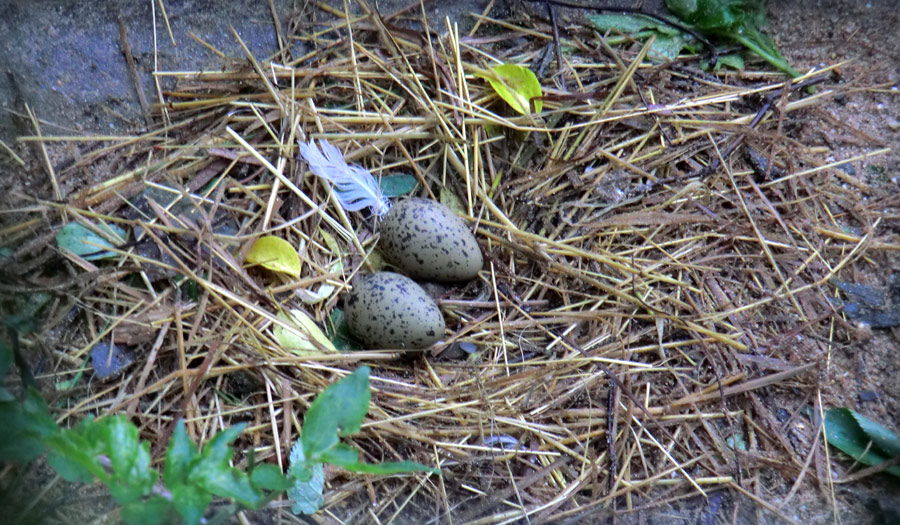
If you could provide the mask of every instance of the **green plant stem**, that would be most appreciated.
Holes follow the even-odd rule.
[[[770,52],[754,40],[747,37],[741,33],[728,33],[724,35],[737,41],[756,54],[777,68],[794,78],[802,75],[781,57]]]

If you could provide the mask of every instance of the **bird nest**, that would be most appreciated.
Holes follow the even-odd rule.
[[[59,142],[77,145],[78,157],[48,166],[56,196],[10,214],[3,231],[9,247],[6,288],[22,293],[4,303],[20,308],[40,300],[43,325],[22,337],[60,421],[70,426],[89,415],[128,414],[159,460],[178,419],[185,419],[189,436],[201,443],[226,426],[249,424],[236,443],[238,466],[252,447],[258,460],[285,466],[309,404],[326,386],[364,364],[371,367],[372,406],[354,443],[366,461],[415,460],[443,473],[374,477],[326,469],[326,501],[317,518],[325,522],[395,521],[502,523],[523,519],[549,523],[626,512],[730,489],[787,520],[756,484],[762,470],[802,479],[821,446],[816,426],[808,426],[801,441],[785,438],[784,429],[802,419],[802,414],[774,415],[773,399],[806,399],[819,389],[833,345],[846,341],[848,330],[828,281],[864,259],[898,247],[873,233],[879,199],[864,200],[858,180],[837,168],[883,150],[825,162],[831,152],[802,144],[797,124],[816,125],[808,110],[840,93],[828,67],[792,80],[751,63],[742,71],[705,72],[695,55],[660,64],[647,59],[649,44],[570,25],[557,58],[549,20],[479,18],[472,34],[426,26],[418,17],[333,14],[328,23],[309,23],[309,12],[293,17],[282,53],[269,57],[240,56],[221,72],[157,71],[159,102],[147,106],[155,128],[135,136],[25,137],[48,153]],[[444,339],[427,351],[356,351],[297,354],[273,337],[274,316],[283,309],[302,309],[329,335],[354,276],[386,267],[378,251],[377,218],[339,208],[330,188],[298,158],[297,142],[324,138],[377,177],[403,172],[416,178],[415,195],[448,203],[472,227],[486,261],[476,280],[432,290],[448,324]],[[477,73],[500,63],[518,63],[534,70],[543,88],[542,111],[519,115]],[[243,260],[252,242],[264,234],[282,237],[297,249],[303,267],[298,279],[250,266]],[[53,236],[68,223],[79,223],[103,237],[114,225],[126,234],[108,258],[92,260],[58,248]],[[87,356],[100,343],[124,348],[134,362],[110,379],[98,379]],[[275,502],[269,512],[291,515],[286,503]]]

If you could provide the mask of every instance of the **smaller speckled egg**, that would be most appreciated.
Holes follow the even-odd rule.
[[[427,348],[436,342],[443,336],[445,324],[442,314],[433,299],[415,282],[409,278],[392,272],[379,272],[362,278],[355,284],[345,303],[344,313],[347,324],[353,334],[372,349],[397,349],[401,348],[418,349]]]
[[[412,278],[440,281],[462,281],[474,278],[483,267],[482,254],[474,236],[464,221],[453,213],[448,207],[432,200],[412,198],[395,203],[382,221],[380,245],[383,253],[390,262]]]

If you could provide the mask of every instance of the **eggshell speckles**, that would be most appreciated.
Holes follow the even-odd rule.
[[[474,236],[463,220],[442,204],[431,200],[414,198],[397,202],[385,216],[382,223],[380,246],[387,259],[413,278],[440,281],[462,281],[474,278],[483,266],[482,254]]]
[[[355,284],[345,303],[344,311],[347,323],[352,333],[372,349],[426,348],[439,340],[443,335],[445,327],[443,316],[435,303],[419,285],[407,277],[389,272],[380,272],[365,277]]]

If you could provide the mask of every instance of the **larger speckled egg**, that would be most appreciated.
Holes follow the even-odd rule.
[[[429,347],[442,337],[445,327],[444,319],[434,300],[412,279],[395,273],[379,272],[365,277],[356,282],[345,303],[344,313],[347,324],[353,334],[371,349],[420,349]]]
[[[382,221],[380,247],[387,259],[412,278],[440,281],[462,281],[474,278],[483,267],[482,254],[473,234],[462,219],[457,216],[447,207],[432,200],[413,198],[395,203]]]

